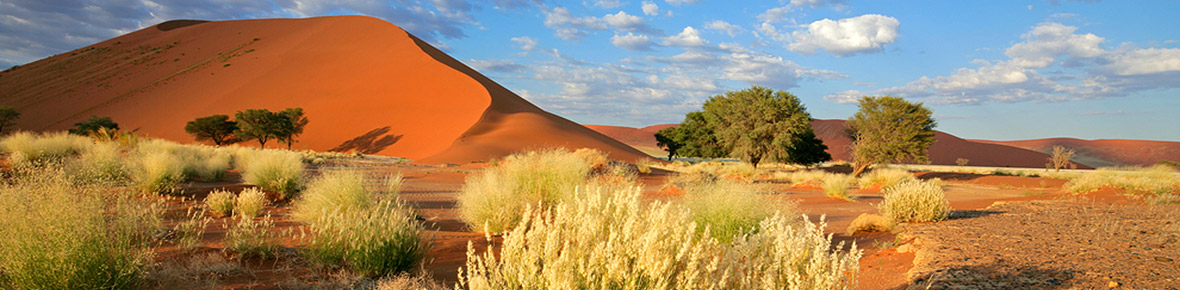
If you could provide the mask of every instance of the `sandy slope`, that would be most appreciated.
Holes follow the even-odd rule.
[[[202,116],[232,113],[241,109],[303,107],[310,121],[295,148],[348,151],[401,156],[417,160],[456,163],[499,156],[524,148],[552,146],[591,147],[611,152],[615,158],[627,160],[643,155],[629,147],[538,108],[390,23],[367,16],[332,17],[205,22],[199,21],[172,21],[19,67],[0,74],[0,104],[15,106],[23,115],[17,127],[27,130],[61,130],[91,115],[110,116],[125,129],[134,129],[142,134],[179,141],[193,140],[182,130],[186,122]]]
[[[1051,154],[1053,146],[1062,146],[1074,149],[1076,153],[1074,160],[1093,167],[1100,167],[1126,165],[1151,165],[1163,160],[1180,161],[1180,142],[1137,140],[1104,139],[1096,140],[1086,140],[1070,138],[1050,138],[1044,139],[1009,141],[971,140],[976,142],[997,144],[1018,147]]]
[[[655,125],[642,128],[635,128],[618,126],[600,125],[586,125],[584,126],[596,131],[637,149],[652,156],[661,157],[666,157],[667,153],[658,147],[654,134],[662,129],[675,126],[675,124],[663,124],[661,125]]]
[[[998,144],[994,144],[962,139],[940,131],[936,131],[936,143],[931,147],[929,152],[932,163],[940,165],[954,165],[958,158],[967,158],[970,165],[980,166],[1043,167],[1049,155],[1031,150]],[[814,119],[812,123],[812,127],[818,137],[823,140],[834,160],[851,160],[849,146],[851,141],[846,134],[843,120],[824,120]],[[620,140],[638,148],[647,144],[655,144],[654,136],[640,129],[610,126],[588,126],[602,133]],[[666,124],[644,128],[664,128],[674,124]],[[1090,168],[1084,165],[1079,168]]]

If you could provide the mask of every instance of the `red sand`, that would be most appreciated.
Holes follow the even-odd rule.
[[[18,129],[38,131],[66,129],[90,115],[111,116],[122,128],[153,137],[188,142],[193,138],[183,131],[185,123],[199,117],[215,114],[232,115],[235,111],[252,108],[279,109],[302,106],[310,122],[293,148],[361,152],[405,157],[423,162],[452,163],[485,160],[523,149],[556,146],[596,148],[608,152],[614,159],[632,160],[644,154],[569,121],[543,111],[396,26],[368,16],[330,17],[206,22],[198,21],[172,21],[25,65],[0,75],[0,104],[13,106],[23,114],[17,125]]]
[[[1085,140],[1070,138],[1051,138],[1042,139],[1011,141],[1000,141],[972,140],[976,142],[998,144],[1022,148],[1051,154],[1053,146],[1062,146],[1074,149],[1076,153],[1074,160],[1092,167],[1101,167],[1125,165],[1152,165],[1162,160],[1167,160],[1180,162],[1180,142],[1111,139]]]

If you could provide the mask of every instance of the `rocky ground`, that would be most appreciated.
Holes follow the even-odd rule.
[[[899,288],[908,289],[1180,289],[1180,206],[1117,203],[1073,200],[1045,200],[1007,203],[1000,202],[983,210],[956,211],[949,220],[937,223],[906,225],[898,238],[902,244],[898,251],[915,251],[914,267],[908,273],[910,283]]]

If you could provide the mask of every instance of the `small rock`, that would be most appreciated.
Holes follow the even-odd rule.
[[[1154,257],[1155,260],[1161,262],[1170,262],[1175,261],[1171,258],[1163,257]]]
[[[1108,284],[1108,287],[1111,288],[1118,288],[1120,285],[1120,283],[1114,281],[1110,281]]]

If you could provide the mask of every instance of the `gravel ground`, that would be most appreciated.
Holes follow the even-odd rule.
[[[998,203],[984,210],[955,212],[949,220],[936,223],[905,225],[899,239],[905,243],[898,251],[916,251],[914,265],[909,274],[910,284],[901,288],[908,289],[1180,289],[1180,205],[1135,205],[1056,200],[1006,203]]]

